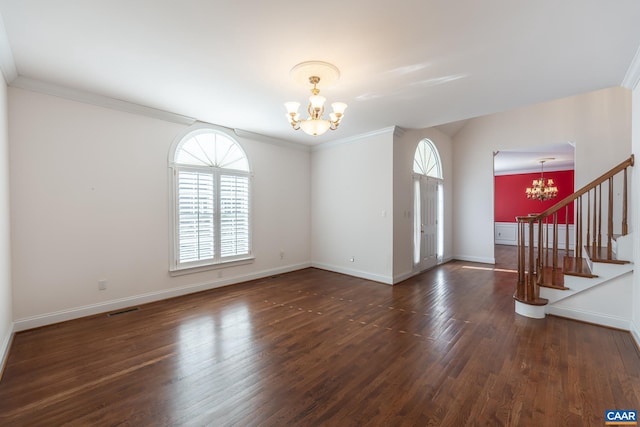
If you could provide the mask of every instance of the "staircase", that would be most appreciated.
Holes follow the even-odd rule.
[[[634,155],[574,193],[540,214],[517,217],[518,229],[517,253],[518,259],[518,281],[514,296],[516,314],[534,318],[544,318],[546,314],[554,314],[621,328],[626,327],[617,315],[594,315],[589,306],[598,307],[615,297],[625,298],[629,292],[633,267],[632,238],[628,226],[628,168],[634,165]],[[568,211],[572,204],[574,209],[575,242],[570,242],[567,224],[558,224],[558,213],[564,211],[564,218],[569,218]],[[566,229],[566,237],[559,239],[559,228]],[[575,251],[568,250],[572,243]]]

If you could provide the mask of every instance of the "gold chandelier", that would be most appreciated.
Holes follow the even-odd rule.
[[[541,174],[540,179],[534,179],[531,187],[526,188],[526,194],[528,199],[536,199],[542,201],[548,200],[557,197],[558,193],[558,189],[555,185],[553,179],[548,179],[545,183],[543,172],[543,167],[544,163],[548,160],[554,160],[552,159],[544,159],[540,160],[541,166]]]
[[[331,64],[319,61],[308,61],[296,65],[291,71],[291,78],[305,84],[307,82],[313,85],[309,99],[307,110],[309,117],[306,119],[301,119],[298,110],[300,102],[287,102],[284,104],[287,111],[286,115],[292,128],[295,130],[301,129],[309,135],[316,136],[324,134],[329,129],[336,130],[340,123],[344,114],[347,104],[340,102],[335,102],[331,104],[333,112],[329,114],[329,119],[324,119],[323,116],[325,110],[324,105],[326,98],[320,95],[320,90],[316,87],[321,80],[325,83],[329,84],[337,80],[340,74],[338,69]]]

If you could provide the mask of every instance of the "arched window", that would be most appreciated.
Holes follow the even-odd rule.
[[[175,143],[169,157],[172,176],[172,221],[172,254],[171,267],[172,271],[242,260],[251,259],[250,188],[251,180],[249,162],[241,146],[226,133],[207,128],[191,131]]]
[[[442,175],[441,164],[438,152],[433,143],[429,139],[424,139],[419,142],[414,155],[413,171],[418,174],[429,176],[436,178],[442,179]]]

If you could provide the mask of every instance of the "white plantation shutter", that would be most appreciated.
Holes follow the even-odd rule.
[[[222,174],[220,178],[220,251],[222,257],[245,255],[249,253],[249,181],[248,177],[226,175]]]
[[[178,204],[178,229],[179,263],[186,263],[213,259],[215,254],[214,243],[214,223],[215,201],[214,196],[215,192],[213,174],[180,170],[178,174]]]
[[[242,260],[251,259],[250,210],[250,172],[247,158],[239,144],[224,134],[210,130],[201,130],[190,133],[180,141],[173,154],[174,161],[169,165],[173,171],[174,199],[172,271]]]

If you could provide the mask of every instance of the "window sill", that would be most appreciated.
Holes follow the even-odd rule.
[[[250,264],[254,262],[255,257],[246,257],[248,258],[237,259],[232,261],[228,261],[214,264],[199,266],[182,268],[174,270],[169,271],[170,276],[180,276],[190,274],[203,272],[208,271],[215,270],[242,265]]]

